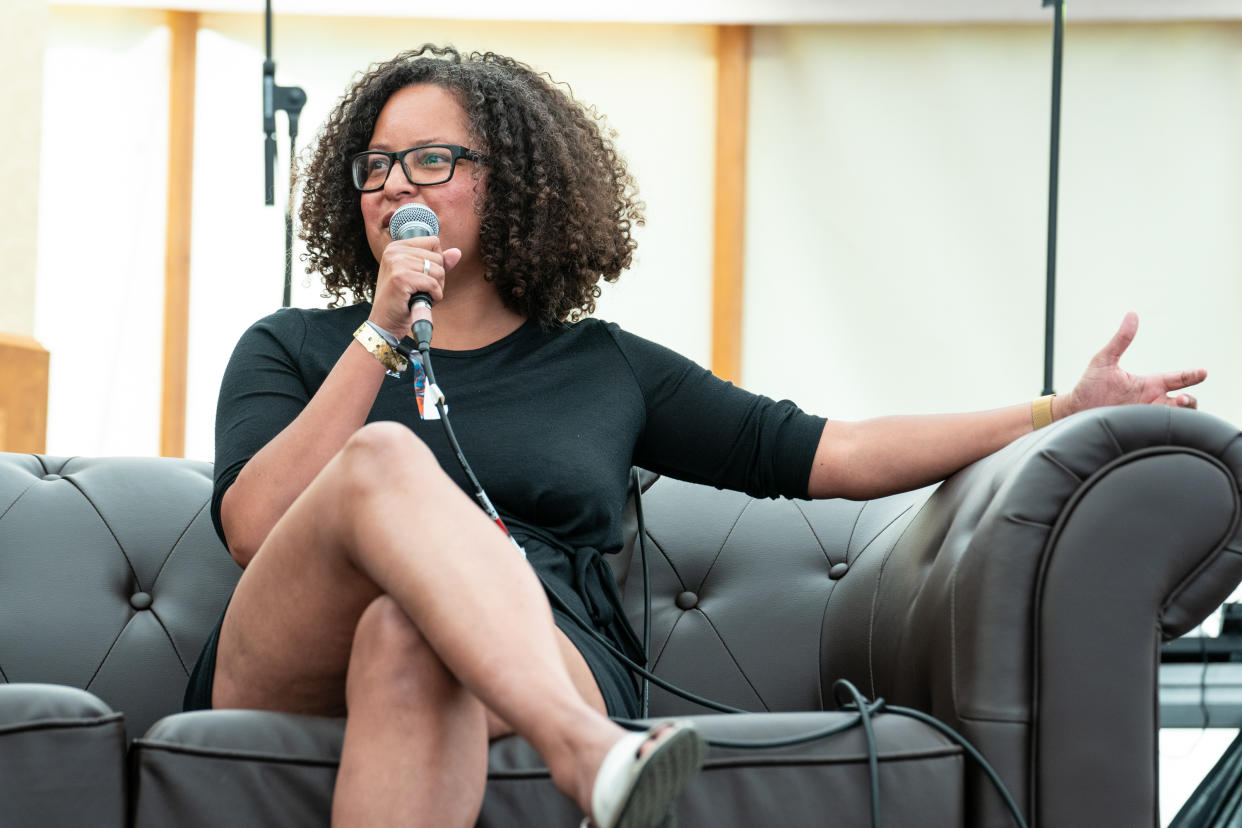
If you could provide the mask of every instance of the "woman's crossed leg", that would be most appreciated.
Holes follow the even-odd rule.
[[[588,811],[595,774],[607,750],[624,732],[605,717],[602,697],[582,657],[554,625],[549,605],[536,575],[497,528],[439,467],[432,453],[404,426],[381,422],[360,429],[278,521],[241,577],[221,629],[212,706],[348,716],[332,819],[335,825],[470,825],[483,799],[488,738],[515,730],[539,751],[559,788]]]

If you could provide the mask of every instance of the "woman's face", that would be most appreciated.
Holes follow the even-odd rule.
[[[369,245],[377,261],[390,241],[389,222],[395,210],[403,204],[413,202],[421,203],[433,210],[439,220],[442,249],[457,247],[464,254],[458,268],[480,266],[478,245],[479,219],[475,207],[482,195],[483,179],[475,179],[474,162],[459,158],[451,180],[442,184],[419,186],[411,184],[399,165],[393,165],[383,189],[361,193],[361,208]],[[377,120],[367,149],[394,151],[430,144],[453,144],[482,151],[481,147],[472,146],[466,114],[452,93],[440,86],[419,84],[402,88],[389,97]]]

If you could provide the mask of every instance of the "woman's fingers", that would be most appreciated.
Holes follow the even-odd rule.
[[[1166,391],[1175,391],[1202,383],[1206,377],[1207,373],[1204,368],[1166,373],[1161,376]]]
[[[1110,340],[1096,356],[1096,360],[1102,360],[1107,364],[1116,365],[1135,337],[1138,326],[1138,318],[1135,312],[1131,311],[1126,313],[1118,330]]]
[[[385,250],[380,268],[380,280],[386,275],[404,290],[407,297],[413,293],[424,292],[430,294],[435,301],[443,297],[443,284],[446,272],[443,254],[435,249],[426,249],[411,243],[435,237],[425,237],[421,239],[392,243]]]
[[[371,320],[397,336],[404,336],[413,322],[411,299],[416,293],[427,293],[434,303],[443,297],[443,287],[447,266],[451,267],[448,254],[440,252],[438,237],[420,237],[414,239],[394,241],[386,247],[380,261]]]

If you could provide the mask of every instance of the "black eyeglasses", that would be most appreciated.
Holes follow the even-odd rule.
[[[352,180],[355,187],[361,192],[371,192],[383,189],[394,163],[399,163],[409,182],[417,186],[427,186],[445,183],[452,178],[457,160],[463,159],[477,163],[485,158],[481,153],[458,145],[440,144],[419,146],[395,152],[369,150],[356,154],[351,161]]]

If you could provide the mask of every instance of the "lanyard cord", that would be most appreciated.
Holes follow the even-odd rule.
[[[427,380],[425,394],[434,396],[433,402],[442,424],[447,438],[458,462],[474,490],[475,497],[486,514],[505,534],[517,549],[525,554],[500,517],[466,458],[455,435],[448,417],[448,410],[444,395],[436,383],[431,361],[429,343],[421,343],[416,355],[403,342],[398,345],[398,351],[409,360],[419,358]]]

